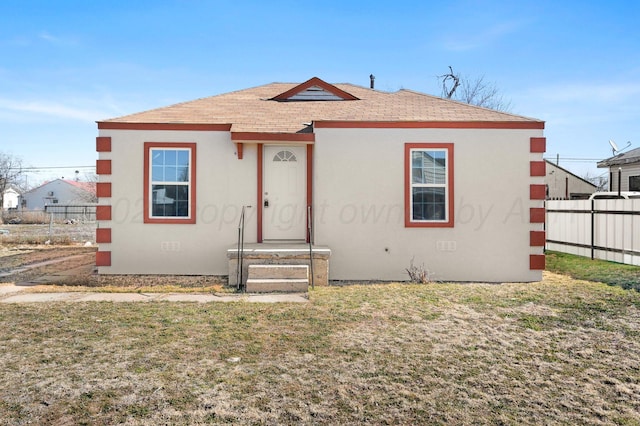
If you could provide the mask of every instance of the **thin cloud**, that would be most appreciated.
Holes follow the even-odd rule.
[[[538,88],[534,88],[529,91],[530,95],[536,96],[552,102],[585,102],[589,103],[598,102],[609,103],[624,102],[632,100],[635,102],[640,94],[640,84],[635,83],[592,84],[588,83],[578,84],[557,85]]]
[[[77,40],[71,38],[54,35],[46,31],[43,31],[38,34],[37,38],[41,40],[53,45],[60,46],[73,46],[78,44]]]
[[[51,118],[51,117],[83,121],[94,121],[108,115],[105,111],[92,110],[85,107],[75,106],[71,106],[55,102],[45,101],[18,101],[0,98],[0,111],[5,115],[14,115],[18,114],[24,118],[25,114],[33,118]]]
[[[516,21],[510,21],[497,24],[469,34],[461,35],[457,34],[448,38],[443,41],[443,45],[446,50],[459,52],[473,50],[493,44],[507,36],[515,32],[523,26],[522,22]]]

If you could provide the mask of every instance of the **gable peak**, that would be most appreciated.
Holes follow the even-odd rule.
[[[324,81],[317,77],[314,77],[270,99],[281,102],[302,101],[335,101],[358,100],[358,98],[347,92],[335,86]]]

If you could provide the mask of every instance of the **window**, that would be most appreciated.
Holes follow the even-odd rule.
[[[453,227],[453,143],[407,143],[405,147],[405,227]]]
[[[640,176],[629,176],[629,191],[640,191]]]
[[[195,168],[196,146],[192,143],[150,143],[145,143],[145,212],[144,219],[145,223],[195,223]]]
[[[273,159],[274,162],[296,162],[297,160],[295,154],[294,154],[290,151],[284,150],[286,151],[281,151],[276,154]]]

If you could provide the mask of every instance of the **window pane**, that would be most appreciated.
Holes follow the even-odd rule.
[[[184,167],[189,165],[189,152],[186,150],[179,150],[178,152],[176,165],[180,167],[180,166]]]
[[[412,190],[412,195],[413,207],[412,216],[413,220],[446,220],[446,203],[445,188],[414,187]]]
[[[189,151],[184,149],[177,150],[161,149],[154,149],[152,152],[152,171],[151,180],[154,182],[189,182]]]
[[[177,168],[177,172],[176,181],[179,182],[189,182],[189,171],[188,167],[179,167]]]
[[[629,191],[640,191],[640,176],[630,176],[629,179]]]
[[[177,162],[177,152],[174,150],[165,150],[164,152],[165,158],[164,162],[166,166],[167,165],[171,166],[175,166]]]
[[[158,217],[189,217],[189,187],[186,185],[152,185],[152,215]]]
[[[446,184],[446,152],[438,150],[426,150],[424,151],[412,151],[412,182],[420,184]]]
[[[158,166],[154,165],[152,168],[152,181],[163,181],[165,180],[164,175],[164,169],[162,166]]]
[[[155,166],[160,166],[164,165],[164,151],[162,150],[152,150],[152,165]]]

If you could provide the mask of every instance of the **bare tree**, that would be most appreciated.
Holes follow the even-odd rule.
[[[608,180],[607,173],[599,175],[592,174],[591,172],[587,172],[583,175],[583,179],[591,183],[597,187],[596,191],[606,191],[608,186]]]
[[[454,72],[451,66],[449,66],[450,72],[437,77],[442,81],[442,97],[459,101],[482,107],[506,112],[510,111],[512,106],[510,101],[505,99],[498,88],[495,83],[487,82],[484,76],[472,79]]]
[[[4,204],[4,192],[12,185],[17,185],[20,178],[23,173],[22,166],[22,160],[18,157],[6,153],[0,152],[0,213],[2,209]],[[0,225],[2,222],[2,215],[0,214]]]

